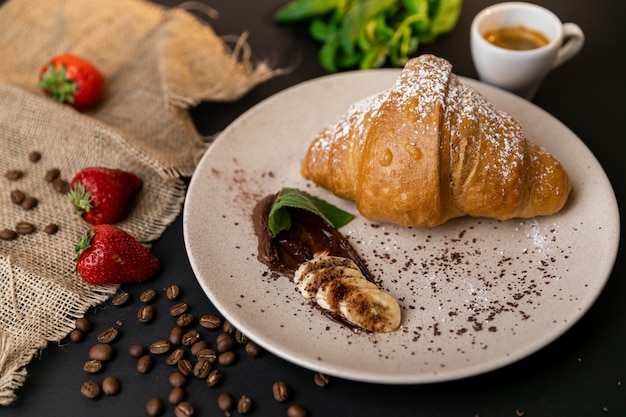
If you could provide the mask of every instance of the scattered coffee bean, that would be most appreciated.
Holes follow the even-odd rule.
[[[30,223],[25,221],[21,221],[16,224],[15,228],[15,232],[20,235],[24,235],[33,233],[35,231],[35,227],[34,225]]]
[[[188,359],[181,359],[177,362],[177,366],[178,368],[180,373],[186,376],[188,376],[193,372],[195,372],[194,367]]]
[[[217,361],[220,365],[225,366],[230,366],[234,364],[237,360],[237,356],[236,352],[232,351],[222,352],[217,358]]]
[[[193,373],[195,377],[202,379],[207,379],[211,371],[211,364],[209,361],[203,360],[198,360],[193,368]]]
[[[197,342],[200,338],[200,336],[199,332],[195,329],[192,329],[183,334],[182,340],[182,344],[185,346],[190,346]]]
[[[85,381],[81,386],[80,390],[81,394],[85,396],[86,398],[93,399],[98,397],[100,393],[100,388],[98,384],[96,382],[92,381]]]
[[[60,178],[57,178],[52,181],[52,186],[55,191],[59,193],[66,194],[68,193],[70,188],[68,182]]]
[[[207,361],[210,363],[214,363],[217,359],[217,355],[215,351],[209,348],[205,348],[207,349],[203,349],[196,354],[196,358],[200,361]]]
[[[190,313],[184,313],[177,317],[177,318],[176,322],[177,326],[184,328],[188,327],[194,324],[195,320],[194,316]]]
[[[83,370],[88,373],[92,374],[101,372],[102,368],[103,370],[103,365],[102,361],[96,359],[92,359],[87,361],[86,361],[84,365],[83,366]]]
[[[166,297],[170,300],[175,300],[179,297],[180,293],[180,290],[178,286],[174,284],[165,289],[166,295]]]
[[[113,357],[113,348],[110,344],[104,343],[99,343],[92,346],[89,350],[88,355],[89,359],[102,361],[105,362],[111,360]]]
[[[278,381],[273,384],[272,390],[275,400],[280,402],[284,402],[290,399],[291,395],[291,389],[289,385],[282,381]]]
[[[204,315],[199,319],[199,323],[202,327],[210,330],[215,329],[219,327],[221,323],[221,319],[217,316],[208,314],[209,315]]]
[[[220,371],[216,369],[212,370],[214,371],[211,371],[206,380],[206,382],[209,387],[213,387],[217,385],[220,381],[222,379],[222,375]]]
[[[245,346],[245,350],[246,354],[250,357],[255,358],[259,357],[262,353],[262,351],[261,347],[256,344],[256,343],[252,341],[248,341]]]
[[[189,402],[183,401],[176,406],[175,411],[175,416],[178,417],[190,417],[194,415],[194,408]]]
[[[46,225],[43,230],[46,234],[52,235],[57,233],[59,229],[58,225],[54,224],[55,223],[51,223],[47,225]]]
[[[173,305],[170,309],[170,315],[174,317],[177,317],[187,312],[188,310],[188,305],[185,303],[178,303]]]
[[[224,320],[222,328],[225,333],[231,334],[231,335],[235,333],[236,329],[228,320]]]
[[[158,398],[150,398],[146,403],[146,411],[149,417],[156,417],[160,415],[165,411],[165,407],[162,401]]]
[[[122,291],[114,296],[111,301],[111,304],[117,307],[120,307],[126,305],[130,300],[130,295],[128,292]]]
[[[170,374],[169,378],[168,376],[168,381],[171,387],[181,387],[185,385],[187,381],[187,378],[181,373],[177,371]]]
[[[327,376],[319,372],[314,375],[314,382],[317,386],[321,387],[325,387],[329,384],[330,380],[329,380],[328,376]]]
[[[301,406],[294,404],[293,404],[288,407],[287,412],[287,416],[290,417],[307,417],[308,413],[306,409]]]
[[[238,413],[243,415],[247,414],[251,411],[252,405],[252,400],[245,396],[242,396],[239,400],[237,404],[237,411]]]
[[[169,341],[167,340],[157,340],[150,345],[149,351],[154,354],[160,355],[169,352],[171,345]]]
[[[19,179],[23,176],[23,172],[20,170],[16,169],[6,170],[4,177],[11,181],[15,181]]]
[[[217,401],[218,407],[221,411],[225,412],[229,412],[234,409],[235,405],[235,399],[230,393],[224,392],[218,396]]]
[[[176,405],[183,401],[185,397],[185,392],[183,388],[181,387],[174,387],[170,392],[168,398],[168,400],[171,404]]]
[[[13,230],[9,229],[4,228],[6,229],[1,230],[0,233],[0,239],[3,240],[7,241],[15,239],[17,237],[17,233]]]
[[[150,322],[153,318],[154,314],[154,310],[152,306],[150,305],[142,305],[139,309],[137,313],[137,318],[141,323],[145,324]]]
[[[198,353],[203,350],[208,348],[209,346],[207,341],[201,340],[191,345],[190,350],[191,355],[195,357],[197,357]]]
[[[28,158],[30,162],[35,163],[39,162],[41,160],[42,156],[40,152],[36,151],[32,151],[28,154]]]
[[[50,183],[56,179],[60,176],[60,170],[56,168],[54,168],[46,171],[44,178],[45,181]]]
[[[102,390],[105,395],[110,396],[117,395],[120,391],[120,384],[118,379],[112,376],[106,376],[102,382]]]
[[[235,343],[232,337],[229,333],[222,333],[216,337],[216,347],[219,352],[224,352],[229,351],[233,349],[235,345]]]
[[[112,326],[110,326],[98,334],[97,339],[100,343],[107,344],[114,342],[118,337],[119,335],[119,331],[116,327]]]
[[[15,189],[10,192],[10,199],[12,203],[19,205],[22,203],[26,196],[24,192],[18,189]]]
[[[38,203],[39,203],[37,199],[36,198],[31,196],[26,196],[22,201],[20,205],[25,210],[30,210],[36,207],[37,207]]]
[[[144,355],[138,358],[136,368],[138,372],[142,374],[146,374],[150,372],[152,370],[154,363],[154,361],[152,357],[148,355]]]
[[[91,321],[84,317],[82,317],[75,320],[75,328],[83,332],[84,333],[91,331],[92,327],[93,327]]]
[[[170,332],[169,339],[170,343],[174,345],[179,345],[182,343],[182,339],[184,332],[183,328],[178,327],[174,327]]]
[[[73,342],[77,343],[83,341],[84,339],[84,333],[81,331],[77,329],[75,329],[71,331],[69,335],[69,339]]]
[[[176,349],[170,354],[166,360],[166,363],[171,366],[176,365],[184,358],[184,350],[180,348]]]
[[[140,298],[140,300],[144,303],[150,303],[156,299],[157,295],[156,291],[152,289],[148,289],[141,293]]]
[[[146,351],[145,347],[142,345],[138,344],[134,344],[129,347],[129,353],[132,357],[136,358],[140,358],[141,356],[145,355]]]

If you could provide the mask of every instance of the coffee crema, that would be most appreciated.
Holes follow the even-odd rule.
[[[483,36],[487,41],[496,46],[512,50],[530,50],[539,48],[548,44],[549,40],[546,36],[539,32],[528,28],[524,26],[516,26],[512,27],[506,27],[493,30],[486,32]]]

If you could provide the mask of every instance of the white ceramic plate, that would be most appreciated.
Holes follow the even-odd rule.
[[[484,93],[495,106],[509,112],[523,124],[531,141],[546,147],[566,167],[573,183],[573,192],[566,208],[558,216],[502,222],[462,217],[435,228],[413,229],[372,223],[359,216],[340,231],[348,237],[387,290],[401,302],[403,316],[402,328],[390,334],[354,334],[347,328],[329,320],[304,301],[287,278],[272,276],[256,258],[257,241],[250,218],[257,200],[284,187],[302,188],[357,215],[355,206],[306,181],[299,174],[299,165],[313,136],[327,124],[335,122],[353,101],[390,87],[400,73],[396,70],[375,70],[327,76],[297,85],[269,98],[242,115],[223,132],[202,159],[190,183],[184,213],[184,237],[191,265],[203,290],[223,315],[253,340],[276,355],[301,366],[345,379],[382,383],[423,383],[455,379],[485,372],[509,364],[540,349],[568,330],[593,304],[610,275],[617,252],[619,236],[619,215],[614,192],[601,166],[582,141],[556,119],[534,105],[511,94],[468,79],[462,79]]]

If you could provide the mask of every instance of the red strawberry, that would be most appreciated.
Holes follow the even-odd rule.
[[[145,281],[153,276],[158,270],[160,266],[159,260],[147,249],[143,246],[132,236],[121,229],[111,225],[104,224],[91,227],[80,240],[76,246],[77,258],[77,273],[86,281],[94,285],[117,284]]]
[[[45,65],[41,68],[39,76],[39,87],[51,97],[63,103],[67,103],[80,111],[94,106],[99,100],[102,88],[104,82],[104,78],[100,71],[90,62],[78,56],[72,54],[66,53],[54,57]]]
[[[121,219],[127,212],[132,201],[142,188],[142,180],[134,174],[122,170],[100,167],[89,167],[81,170],[76,174],[70,183],[69,197],[77,212],[88,222],[92,224],[112,224]]]

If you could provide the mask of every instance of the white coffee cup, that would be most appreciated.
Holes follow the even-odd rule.
[[[504,2],[487,7],[477,14],[473,20],[470,31],[470,43],[472,58],[480,80],[507,90],[531,100],[540,84],[549,72],[574,57],[581,49],[584,43],[584,34],[581,28],[573,23],[562,23],[554,13],[540,6],[524,2]],[[497,46],[487,40],[485,36],[488,32],[505,28],[521,28],[538,32],[546,38],[547,44],[532,49],[518,50]]]

